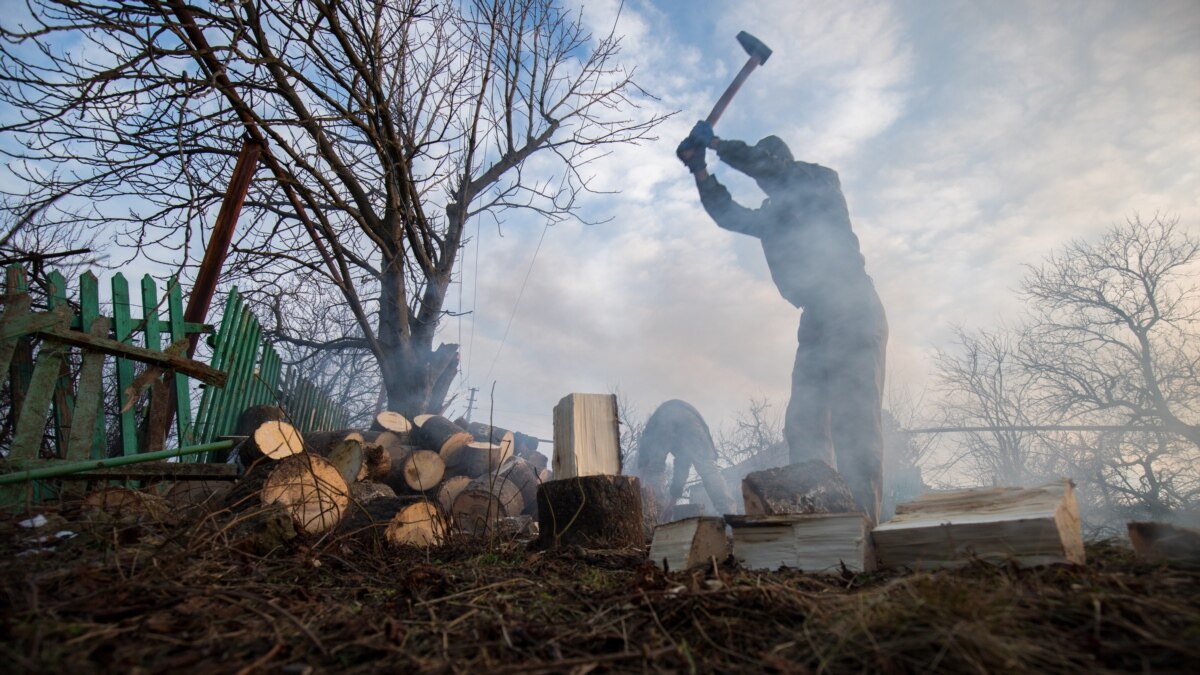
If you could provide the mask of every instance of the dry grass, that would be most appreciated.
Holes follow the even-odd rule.
[[[49,552],[19,556],[32,532],[8,520],[0,524],[0,651],[7,672],[395,672],[708,672],[1200,672],[1200,572],[1141,565],[1117,545],[1092,545],[1087,567],[1027,570],[979,565],[956,571],[816,578],[796,572],[754,573],[728,566],[703,572],[663,574],[636,552],[567,551],[530,553],[516,543],[485,546],[463,542],[431,551],[397,550],[360,537],[306,539],[266,552],[232,539],[228,513],[175,523],[118,518],[63,507],[38,534],[69,528],[80,534]]]

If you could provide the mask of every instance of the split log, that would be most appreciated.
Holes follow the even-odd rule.
[[[822,513],[853,513],[859,511],[849,487],[841,475],[820,460],[811,460],[801,463],[747,474],[741,485],[746,515],[817,514]]]
[[[717,517],[694,517],[660,525],[655,528],[649,556],[652,563],[662,565],[665,570],[685,570],[703,567],[710,564],[713,559],[718,563],[724,562],[731,554],[731,546],[726,534],[726,525],[724,519]]]
[[[468,432],[444,417],[437,415],[421,415],[414,418],[413,438],[418,445],[434,451],[444,456],[457,448],[474,441],[474,437]]]
[[[1200,564],[1200,530],[1158,522],[1130,522],[1127,527],[1132,546],[1137,556],[1152,562],[1164,562],[1191,566]]]
[[[438,487],[442,480],[446,469],[445,463],[438,454],[430,450],[419,449],[411,452],[401,458],[393,460],[391,471],[383,482],[390,486],[398,494],[428,492]]]
[[[503,462],[509,455],[505,453],[506,448],[499,445],[474,441],[441,453],[448,475],[455,476],[468,476],[474,478],[495,473]]]
[[[390,431],[402,436],[411,433],[413,426],[411,421],[402,414],[398,412],[390,411],[382,411],[375,416],[374,423],[372,427],[375,430],[385,431]]]
[[[381,446],[395,459],[399,456],[405,455],[412,450],[419,447],[411,443],[412,439],[408,436],[403,436],[390,431],[383,431],[381,432],[365,432],[363,435],[365,440],[369,443],[377,444]]]
[[[356,441],[361,444],[362,465],[354,480],[381,480],[387,476],[390,470],[391,458],[381,445],[367,441],[368,436],[372,439],[376,438],[380,433],[370,432],[364,433],[350,429],[310,432],[303,435],[303,440],[306,451],[328,458],[344,441]]]
[[[617,475],[621,473],[619,435],[616,396],[608,394],[584,394],[574,393],[565,397],[555,406],[553,415],[554,433],[554,450],[553,467],[555,475],[560,479],[594,475]]]
[[[436,505],[421,497],[402,496],[398,497],[378,497],[367,502],[353,505],[339,529],[347,534],[380,536],[393,545],[401,546],[407,545],[425,547],[441,543],[444,539],[445,531],[443,519]]]
[[[1064,480],[1033,488],[982,488],[925,494],[912,501],[897,505],[895,516],[875,529],[873,535],[875,549],[881,566],[890,568],[931,569],[962,566],[975,559],[993,562],[1012,561],[1025,567],[1060,563],[1083,564],[1085,559],[1078,506],[1071,481]]]
[[[465,476],[453,476],[444,480],[439,487],[437,494],[437,502],[444,512],[448,514],[452,514],[454,501],[457,497],[471,482],[473,478]]]
[[[808,573],[839,574],[843,567],[854,573],[874,570],[875,557],[871,549],[870,524],[865,515],[858,513],[841,513],[836,514],[801,514],[746,516],[725,516],[733,531],[733,554],[743,566],[749,569],[774,570],[785,567],[801,570]]]
[[[454,521],[464,532],[480,534],[492,531],[494,524],[504,518],[519,516],[525,507],[520,491],[513,482],[499,476],[484,476],[471,481],[454,499],[451,514]]]
[[[326,458],[338,471],[348,485],[353,483],[360,479],[360,473],[365,476],[366,469],[364,460],[362,443],[352,438],[343,441],[333,448]]]
[[[549,547],[577,545],[593,548],[645,547],[639,480],[635,477],[614,475],[592,475],[556,480],[540,484],[537,493],[540,537],[538,546]]]
[[[233,509],[241,511],[259,504],[267,505],[277,503],[283,506],[302,530],[309,533],[320,533],[332,529],[341,518],[349,502],[349,487],[335,466],[323,457],[306,453],[300,453],[269,464],[258,464],[233,486],[226,498],[226,505]]]
[[[352,503],[362,504],[381,497],[397,497],[395,491],[389,486],[383,483],[371,481],[359,481],[350,485],[350,498]]]

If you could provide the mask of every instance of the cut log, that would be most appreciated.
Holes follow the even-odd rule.
[[[468,432],[444,417],[437,415],[421,415],[414,418],[413,438],[417,444],[427,449],[433,450],[444,456],[458,448],[474,441],[474,437]]]
[[[281,460],[273,466],[263,483],[261,491],[261,502],[266,505],[277,503],[285,507],[302,530],[308,533],[323,533],[335,527],[342,517],[349,502],[349,488],[336,467],[323,457],[302,453]]]
[[[508,456],[505,452],[505,448],[499,445],[473,441],[464,445],[452,448],[450,451],[441,453],[448,474],[452,476],[465,475],[473,478],[495,473],[503,462]]]
[[[427,492],[436,488],[442,480],[446,469],[444,462],[438,454],[430,450],[418,449],[393,462],[391,471],[384,482],[399,494]]]
[[[341,531],[357,535],[380,536],[393,545],[425,547],[443,542],[445,531],[443,519],[436,505],[421,497],[402,496],[398,497],[380,497],[365,503],[352,506],[348,516],[340,526]]]
[[[363,433],[353,429],[340,429],[342,430],[319,431],[311,431],[303,434],[304,447],[307,452],[327,456],[331,450],[343,440],[352,439],[361,442],[367,441]]]
[[[258,405],[248,407],[241,412],[235,425],[235,436],[252,436],[257,429],[265,423],[271,421],[280,421],[287,422],[288,418],[286,414],[280,407],[272,405]]]
[[[410,433],[413,426],[409,419],[399,412],[389,411],[382,411],[375,416],[373,428],[379,430],[384,430],[393,432],[399,435],[405,435]]]
[[[303,439],[293,426],[286,422],[270,420],[257,427],[244,442],[239,445],[237,451],[240,462],[247,467],[262,461],[277,461],[304,452]]]
[[[824,513],[853,513],[859,510],[845,481],[840,474],[820,460],[812,460],[801,463],[747,474],[742,484],[745,515],[819,514]]]
[[[123,487],[107,487],[90,492],[82,501],[83,509],[93,514],[101,512],[115,518],[126,519],[160,521],[168,519],[172,512],[168,500],[159,495]]]
[[[466,476],[453,476],[444,480],[439,487],[437,494],[437,502],[444,512],[448,514],[452,514],[454,501],[457,497],[470,483],[474,479]]]
[[[265,506],[259,505],[248,511],[240,513],[231,521],[226,531],[225,538],[230,548],[246,552],[258,556],[265,556],[282,547],[297,537],[296,527],[291,514],[284,505],[278,503]]]
[[[621,473],[621,467],[616,396],[608,394],[586,394],[574,393],[565,397],[555,406],[553,415],[554,433],[554,447],[553,468],[555,476],[562,479],[593,475],[617,475]]]
[[[1165,562],[1173,564],[1191,566],[1200,565],[1200,530],[1158,522],[1130,522],[1127,527],[1132,546],[1137,556],[1152,562]]]
[[[500,467],[499,475],[510,481],[519,489],[524,505],[524,513],[536,517],[536,497],[537,487],[539,483],[536,469],[525,460],[518,457],[508,457]]]
[[[517,455],[528,462],[539,471],[548,469],[549,463],[549,459],[541,453],[536,451],[527,452],[523,453],[518,450]],[[520,447],[518,442],[517,448]]]
[[[852,572],[873,571],[875,559],[871,549],[870,523],[862,513],[844,513],[839,514],[805,514],[750,516],[725,516],[733,531],[733,554],[743,566],[749,569],[772,570],[786,567],[819,574],[840,573],[843,567]]]
[[[897,505],[895,517],[875,529],[873,535],[875,549],[881,566],[890,568],[931,569],[962,566],[975,559],[993,562],[1014,561],[1022,567],[1060,563],[1083,564],[1085,560],[1078,507],[1072,484],[1068,479],[1034,488],[982,488],[926,494],[912,501]]]
[[[492,531],[493,526],[502,519],[521,515],[524,505],[520,490],[512,481],[500,476],[484,476],[473,480],[455,497],[451,511],[454,522],[465,532],[479,534]]]
[[[382,446],[374,443],[366,443],[363,447],[364,470],[360,473],[359,479],[380,482],[389,475],[392,463],[392,457]]]
[[[405,455],[418,446],[412,445],[410,436],[403,436],[390,431],[383,431],[381,432],[368,432],[363,434],[366,441],[380,445],[395,459],[401,455]]]
[[[646,542],[641,506],[639,481],[635,476],[593,475],[556,480],[540,484],[537,493],[540,532],[539,546],[552,547],[576,545],[593,548],[615,548],[644,547]]]
[[[218,506],[231,488],[231,483],[224,481],[196,480],[186,480],[173,483],[165,495],[166,499],[171,503],[173,509],[185,511],[189,509],[199,508],[206,509]]]
[[[703,567],[710,564],[714,558],[718,564],[725,561],[731,553],[731,547],[726,532],[726,522],[720,517],[695,517],[664,524],[655,528],[649,556],[652,563],[663,566],[664,570],[685,570]]]
[[[359,481],[350,485],[350,498],[352,503],[362,504],[381,497],[395,497],[397,496],[394,490],[386,484],[372,481]]]

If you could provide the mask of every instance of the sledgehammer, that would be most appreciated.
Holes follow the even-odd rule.
[[[748,77],[758,66],[763,65],[772,54],[772,50],[757,38],[744,31],[737,33],[736,39],[750,57],[716,103],[706,119],[710,126],[714,126],[722,115],[734,96]]]
[[[705,120],[714,127],[717,122],[734,96],[751,73],[759,66],[765,64],[773,51],[757,38],[744,31],[737,33],[736,39],[749,55],[748,60],[717,102]]]

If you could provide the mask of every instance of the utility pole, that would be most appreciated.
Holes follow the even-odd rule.
[[[465,418],[470,423],[475,401],[476,395],[478,388],[472,386],[469,390],[469,398]]]

